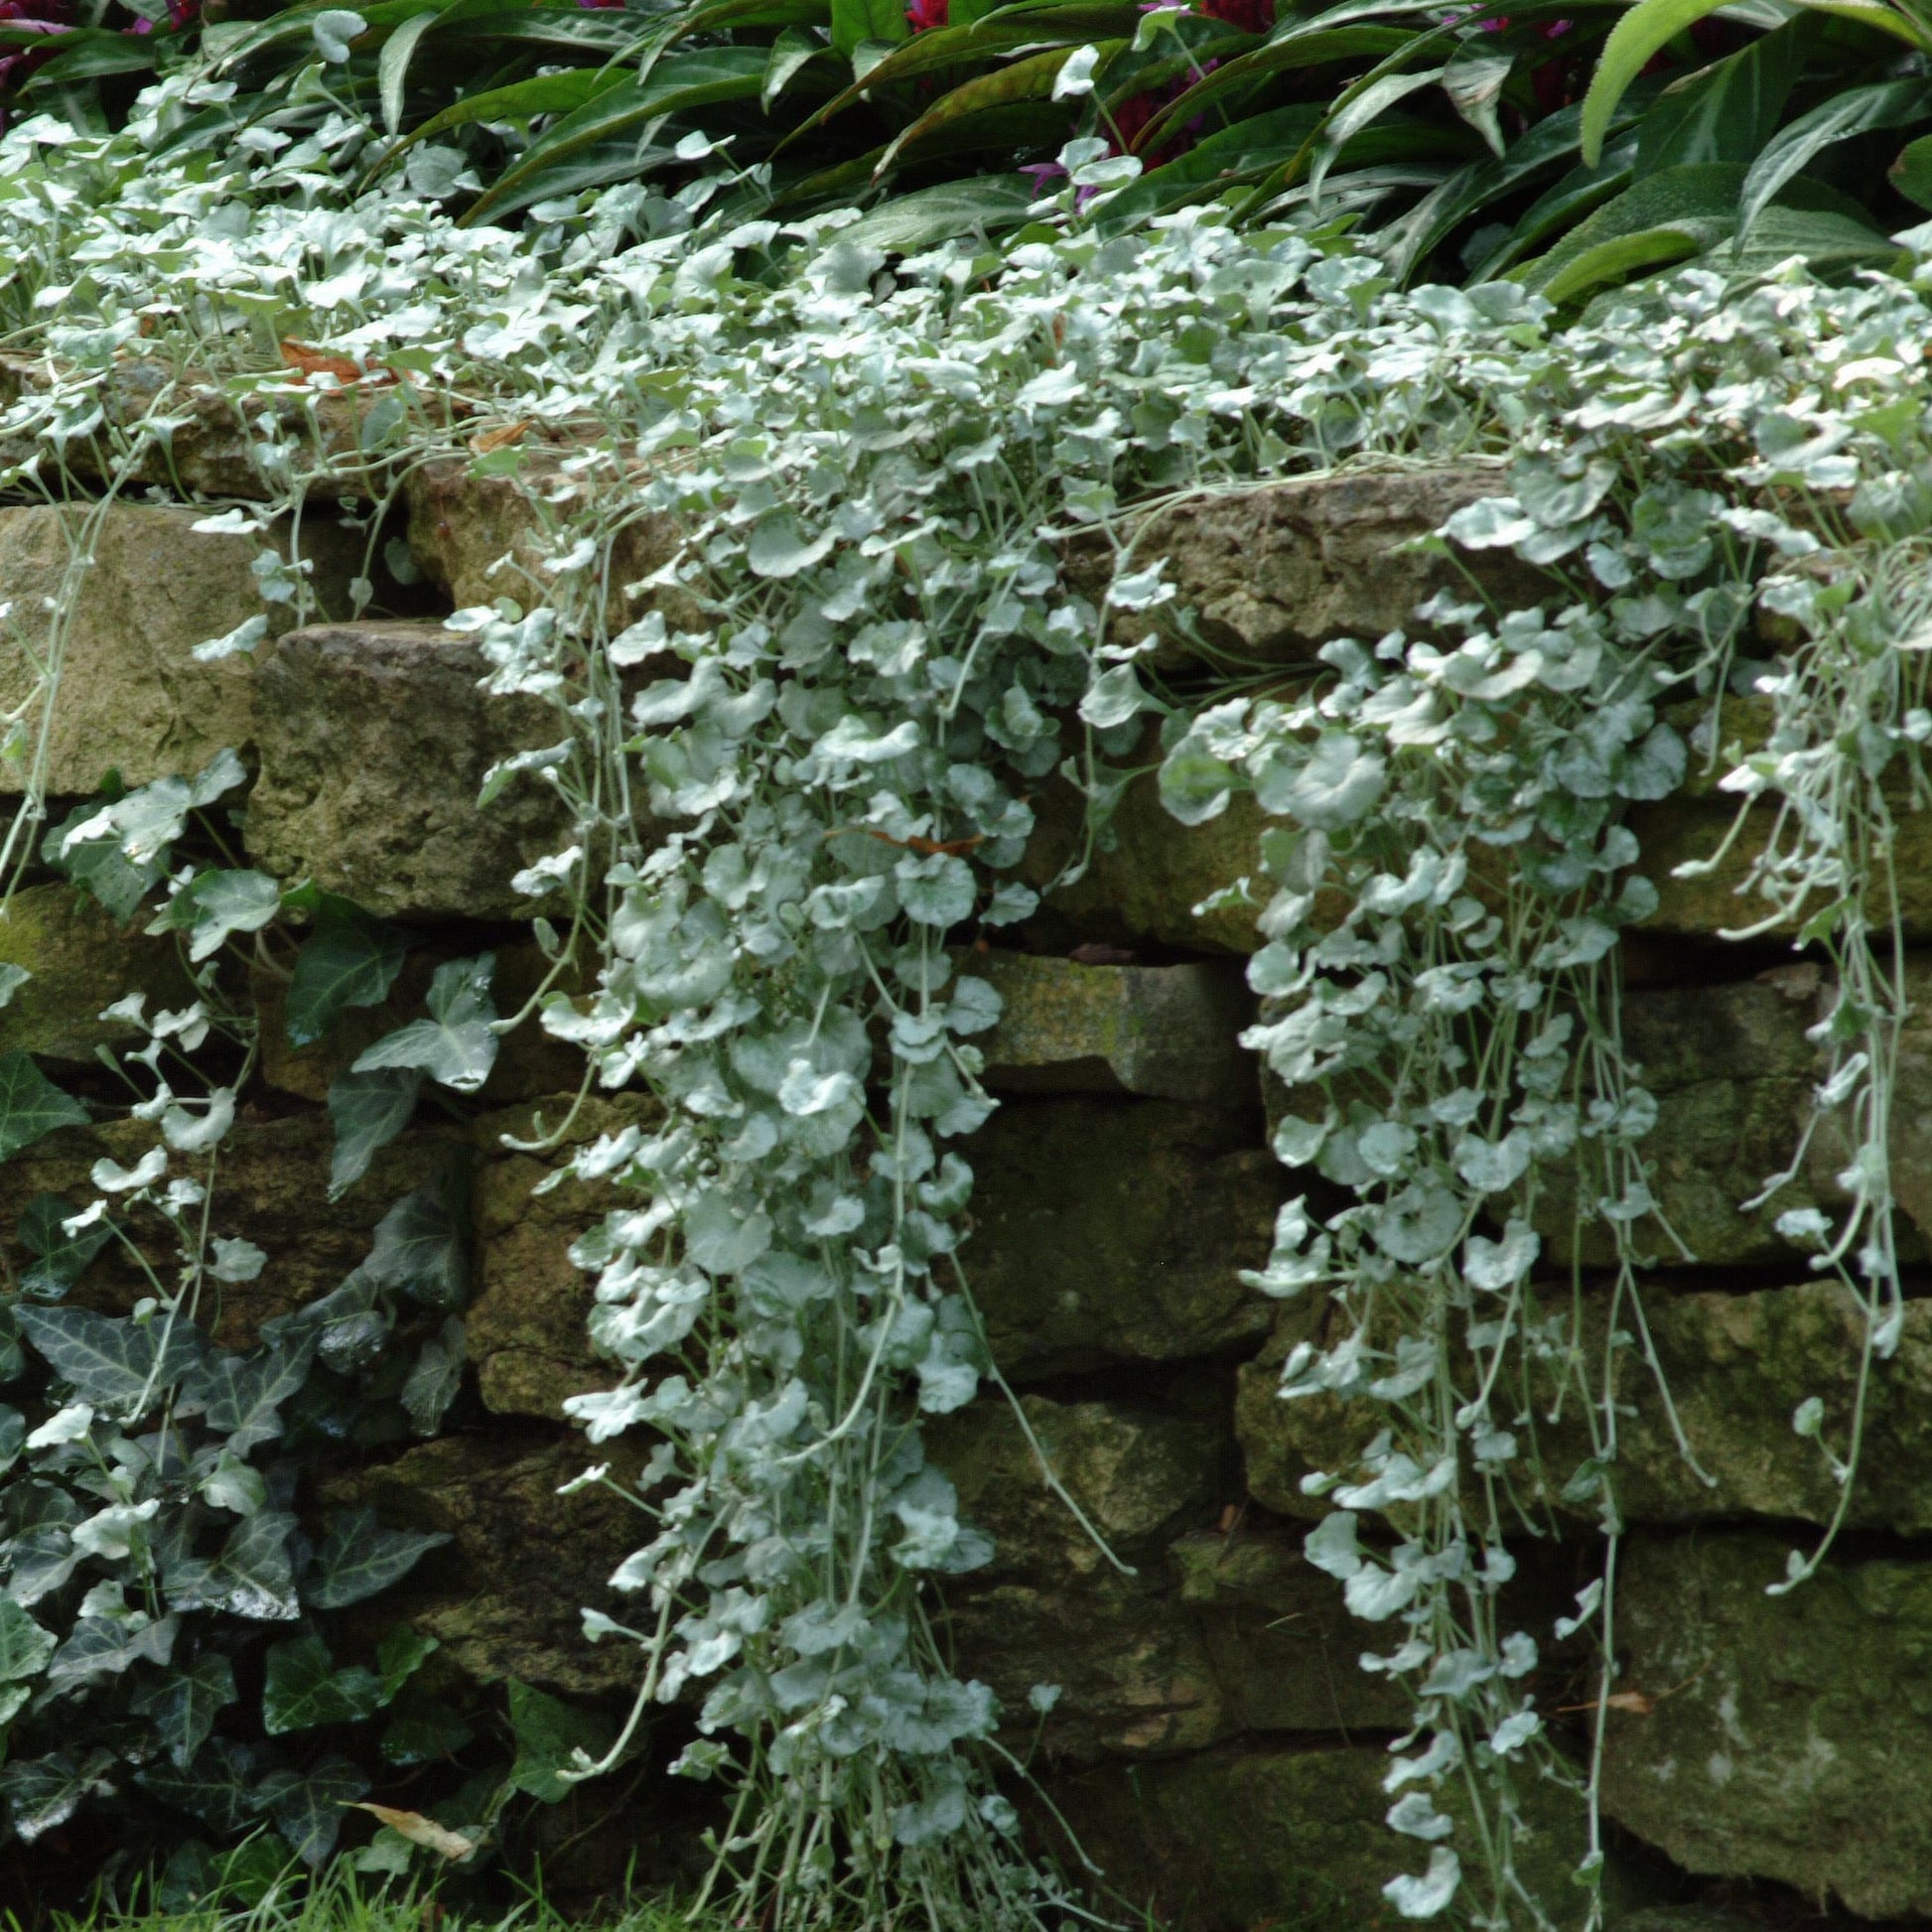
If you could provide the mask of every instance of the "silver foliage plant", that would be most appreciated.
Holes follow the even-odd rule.
[[[545,204],[526,234],[455,227],[436,199],[461,187],[432,153],[382,197],[347,190],[374,137],[315,70],[242,154],[197,145],[207,81],[171,80],[110,140],[31,121],[0,142],[9,324],[44,359],[0,435],[139,453],[187,424],[197,384],[239,400],[270,496],[295,505],[324,466],[363,465],[378,502],[406,464],[465,447],[445,395],[559,432],[568,453],[522,474],[548,520],[547,555],[505,560],[500,599],[451,620],[484,651],[491,690],[552,700],[560,738],[490,780],[553,785],[574,812],[572,842],[518,879],[558,967],[542,1023],[587,1050],[586,1088],[645,1087],[659,1111],[569,1156],[615,1202],[575,1251],[597,1283],[593,1334],[622,1380],[571,1405],[595,1443],[652,1432],[635,1497],[651,1533],[613,1581],[641,1605],[630,1625],[589,1613],[588,1635],[638,1646],[640,1693],[613,1765],[660,1703],[694,1702],[702,1734],[676,1768],[728,1787],[711,1894],[762,1924],[1027,1925],[1087,1909],[1021,1846],[992,1697],[952,1673],[927,1621],[932,1585],[988,1558],[918,1430],[996,1378],[970,1299],[970,1134],[990,1113],[976,1041],[1000,1011],[956,937],[1025,920],[1036,901],[1016,876],[1040,794],[1060,780],[1086,793],[1096,830],[1157,727],[1169,807],[1199,823],[1248,790],[1275,821],[1245,887],[1266,935],[1251,975],[1268,1008],[1250,1039],[1290,1090],[1276,1148],[1352,1196],[1326,1223],[1291,1202],[1260,1289],[1332,1298],[1339,1324],[1288,1358],[1284,1395],[1365,1397],[1382,1412],[1355,1465],[1314,1480],[1335,1505],[1309,1548],[1391,1642],[1364,1662],[1413,1686],[1417,1726],[1391,1757],[1389,1823],[1418,1849],[1388,1894],[1402,1914],[1491,1926],[1596,1923],[1595,1766],[1562,1756],[1527,1691],[1538,1642],[1503,1613],[1512,1536],[1564,1499],[1599,1515],[1608,1560],[1572,1622],[1612,1643],[1617,1425],[1572,1256],[1543,1252],[1531,1222],[1556,1179],[1615,1236],[1610,1346],[1646,1349],[1637,1275],[1659,1229],[1640,1151],[1654,1108],[1617,1048],[1616,933],[1650,905],[1622,808],[1676,788],[1692,752],[1664,706],[1703,698],[1722,754],[1725,692],[1767,698],[1772,728],[1725,782],[1779,808],[1743,924],[1799,919],[1840,969],[1820,1097],[1853,1147],[1842,1223],[1793,1222],[1868,1306],[1873,1356],[1897,1335],[1886,1142],[1888,1042],[1903,1001],[1857,888],[1890,835],[1890,776],[1927,737],[1917,608],[1879,540],[1922,523],[1918,414],[1897,397],[1932,333],[1916,281],[1825,291],[1793,269],[1737,291],[1691,272],[1568,331],[1512,285],[1397,293],[1339,237],[1290,229],[1235,235],[1207,208],[1103,244],[1083,224],[1122,171],[1076,143],[1066,188],[1004,254],[963,239],[896,263],[828,219],[736,221],[731,166],[670,199],[636,184]],[[1226,663],[1208,703],[1164,688],[1149,648],[1173,590],[1127,547],[1126,509],[1296,470],[1491,456],[1498,489],[1449,527],[1463,549],[1507,548],[1552,576],[1544,607],[1504,614],[1442,597],[1409,635],[1335,643],[1310,678]],[[1580,1790],[1593,1822],[1579,1902],[1532,1895],[1512,1850],[1533,1786]],[[260,367],[287,333],[399,373],[343,439],[327,373],[298,389]],[[1580,1471],[1540,1466],[1535,1412],[1565,1391],[1593,1418],[1594,1451]],[[1125,560],[1098,609],[1061,581],[1064,538],[1098,527]],[[624,531],[661,514],[682,533],[674,561],[635,587],[612,581]],[[1749,630],[1754,597],[1803,637],[1774,663]],[[164,372],[151,408],[125,409],[128,366]],[[591,951],[596,992],[568,998],[563,963]]]

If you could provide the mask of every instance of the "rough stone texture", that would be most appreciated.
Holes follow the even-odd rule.
[[[0,1011],[0,1052],[22,1050],[53,1060],[93,1064],[97,1044],[139,1041],[139,1033],[125,1023],[101,1020],[101,1011],[133,991],[147,993],[151,1011],[185,1007],[196,995],[174,942],[122,931],[97,903],[61,883],[17,891],[0,908],[0,963],[22,967],[33,975]]]
[[[1053,1781],[1051,1794],[1125,1905],[1193,1932],[1246,1932],[1268,1926],[1358,1932],[1390,1932],[1407,1925],[1381,1893],[1394,1874],[1425,1867],[1426,1850],[1389,1832],[1382,1822],[1391,1800],[1381,1787],[1389,1760],[1381,1749],[1345,1748],[1206,1752],[1173,1762],[1128,1767],[1112,1765]],[[1551,1785],[1531,1785],[1522,1796],[1537,1829],[1519,1839],[1519,1870],[1531,1887],[1556,1900],[1572,1895],[1568,1877],[1585,1844],[1581,1811]],[[1456,1814],[1459,1795],[1450,1787],[1438,1796],[1444,1810]]]
[[[1787,1539],[1732,1532],[1675,1539],[1631,1539],[1622,1562],[1617,1626],[1625,1685],[1656,1700],[1649,1716],[1611,1715],[1603,1797],[1609,1814],[1695,1873],[1755,1875],[1781,1880],[1816,1898],[1829,1889],[1861,1916],[1884,1918],[1932,1911],[1932,1801],[1922,1772],[1932,1694],[1924,1666],[1932,1644],[1932,1567],[1920,1562],[1832,1560],[1812,1582],[1781,1597],[1764,1590],[1784,1574]]]
[[[1718,1522],[1747,1517],[1825,1524],[1837,1508],[1841,1494],[1824,1453],[1791,1431],[1792,1412],[1811,1395],[1825,1401],[1824,1440],[1841,1450],[1849,1440],[1864,1322],[1848,1289],[1817,1279],[1761,1291],[1682,1293],[1653,1277],[1643,1294],[1644,1312],[1678,1419],[1709,1483],[1681,1455],[1655,1377],[1636,1346],[1615,1353],[1619,1418],[1614,1483],[1625,1518],[1647,1524]],[[1301,1493],[1301,1478],[1315,1468],[1352,1474],[1357,1456],[1386,1421],[1379,1404],[1321,1396],[1285,1401],[1277,1393],[1280,1359],[1308,1331],[1309,1317],[1294,1310],[1262,1356],[1240,1370],[1236,1417],[1251,1492],[1271,1510],[1314,1521],[1330,1506]],[[1919,1534],[1932,1527],[1932,1302],[1908,1302],[1897,1353],[1875,1369],[1867,1395],[1862,1463],[1848,1521],[1857,1526]],[[1597,1505],[1589,1498],[1566,1504],[1559,1492],[1594,1449],[1573,1394],[1553,1426],[1554,1380],[1539,1378],[1535,1418],[1504,1406],[1498,1419],[1525,1440],[1534,1432],[1550,1481],[1546,1490],[1527,1469],[1516,1476],[1524,1498],[1593,1522]],[[1595,1291],[1583,1304],[1581,1347],[1595,1380],[1604,1356],[1607,1300]],[[1550,1293],[1548,1307],[1568,1305],[1561,1290]]]
[[[542,571],[550,531],[581,512],[581,499],[597,485],[562,474],[555,451],[533,447],[518,474],[479,475],[467,460],[432,463],[412,469],[405,484],[410,549],[421,571],[460,608],[489,605],[506,596],[528,609],[547,600],[552,579]],[[652,511],[629,520],[615,534],[609,565],[610,601],[607,619],[618,629],[654,606],[674,624],[696,621],[698,609],[687,594],[661,586],[631,594],[625,589],[660,570],[676,555],[680,536],[674,517]]]
[[[1145,1755],[1196,1748],[1227,1734],[1234,1726],[1201,1631],[1179,1606],[1164,1559],[1171,1538],[1213,1512],[1226,1432],[1216,1425],[1104,1403],[1065,1405],[1028,1396],[1024,1411],[1062,1484],[1115,1555],[1138,1574],[1122,1575],[1050,1490],[1011,1409],[1001,1400],[986,1400],[931,1430],[927,1453],[954,1478],[966,1518],[992,1534],[998,1546],[994,1564],[947,1588],[947,1615],[960,1669],[992,1685],[1017,1734],[1029,1724],[1028,1693],[1036,1684],[1058,1685],[1064,1694],[1042,1726],[1042,1744],[1051,1754],[1083,1761],[1104,1754]]]
[[[384,1623],[399,1618],[439,1640],[447,1657],[481,1685],[495,1685],[514,1678],[559,1696],[578,1697],[622,1692],[637,1682],[636,1647],[618,1641],[593,1646],[582,1635],[581,1609],[589,1605],[622,1606],[605,1587],[612,1571],[649,1534],[647,1518],[600,1485],[559,1497],[558,1488],[581,1473],[589,1458],[578,1444],[503,1430],[485,1436],[458,1435],[427,1443],[390,1462],[332,1481],[324,1499],[335,1507],[371,1503],[389,1525],[449,1533],[453,1543],[430,1554],[399,1590],[378,1600]]]
[[[212,1233],[251,1239],[269,1256],[261,1276],[248,1284],[207,1284],[197,1317],[222,1346],[252,1346],[261,1321],[292,1311],[335,1289],[367,1255],[374,1225],[399,1197],[469,1152],[460,1139],[446,1132],[412,1130],[377,1156],[367,1175],[336,1202],[327,1198],[333,1134],[326,1116],[307,1113],[284,1119],[240,1119],[222,1149],[213,1200]],[[14,1233],[21,1212],[37,1195],[54,1192],[79,1209],[96,1196],[89,1171],[103,1157],[129,1168],[158,1140],[157,1130],[144,1122],[121,1121],[93,1129],[64,1129],[0,1165],[0,1233],[10,1272],[26,1259]],[[122,1312],[154,1288],[111,1248],[99,1256],[72,1294],[76,1303]],[[137,1213],[131,1222],[136,1238],[165,1273],[174,1242],[160,1218]],[[205,1176],[207,1163],[175,1156],[173,1173]]]
[[[257,708],[262,769],[246,815],[249,853],[265,869],[285,879],[305,876],[382,915],[493,918],[535,910],[508,883],[517,869],[564,842],[568,821],[553,791],[530,779],[516,782],[486,810],[478,810],[477,795],[488,766],[517,750],[550,745],[564,736],[557,715],[535,698],[489,699],[477,687],[485,667],[475,645],[433,624],[371,623],[314,626],[284,637],[259,670]]]
[[[1284,1174],[1246,1115],[1167,1101],[1034,1098],[1008,1101],[974,1140],[974,1231],[960,1258],[986,1319],[995,1357],[1009,1374],[1035,1377],[1120,1359],[1170,1360],[1201,1355],[1261,1337],[1270,1328],[1271,1304],[1239,1283],[1238,1270],[1260,1267],[1268,1252]]]
[[[332,1083],[374,1041],[424,1014],[423,999],[438,965],[451,956],[474,956],[474,946],[459,954],[447,945],[412,950],[387,999],[375,1007],[346,1009],[338,1016],[323,1038],[298,1048],[289,1041],[285,1029],[285,983],[263,972],[253,976],[252,985],[262,1028],[261,1072],[269,1087],[313,1102],[325,1102]],[[485,1105],[506,1106],[575,1088],[585,1070],[582,1050],[544,1034],[539,1018],[534,1016],[500,1039],[497,1058],[480,1096]],[[545,979],[549,964],[535,944],[493,947],[497,963],[491,989],[498,1011],[506,1017],[519,1011]]]
[[[226,534],[194,531],[195,510],[120,503],[99,516],[92,558],[69,625],[60,685],[48,745],[45,786],[52,794],[90,795],[113,770],[129,785],[202,769],[224,746],[246,754],[255,739],[254,694],[260,651],[198,664],[192,650],[261,614],[276,633],[295,622],[291,606],[263,603],[249,566],[265,546],[286,544],[286,533]],[[49,640],[50,617],[44,601],[58,594],[82,531],[82,511],[40,506],[0,510],[0,599],[13,607],[0,632],[0,706],[11,710],[30,699]],[[360,544],[324,517],[305,525],[304,550],[316,566],[310,582],[325,613],[347,610],[347,581],[360,567]],[[0,793],[23,790],[28,767],[0,760]]]
[[[997,951],[966,956],[965,969],[995,985],[1005,1004],[999,1024],[976,1041],[987,1056],[986,1083],[1011,1091],[1096,1091],[1252,1106],[1258,1093],[1258,1061],[1238,1046],[1237,1035],[1251,1018],[1253,1001],[1234,962],[1205,962],[1159,968],[1101,964]]]
[[[571,1146],[655,1118],[655,1103],[630,1095],[587,1101],[580,1110],[564,1152],[547,1158],[504,1150],[501,1138],[533,1139],[536,1116],[553,1132],[570,1115],[574,1094],[561,1094],[537,1107],[483,1117],[476,1125],[478,1145],[485,1154],[477,1181],[478,1295],[467,1316],[469,1354],[477,1366],[483,1402],[492,1412],[562,1419],[564,1398],[614,1384],[618,1372],[595,1353],[586,1330],[595,1281],[569,1261],[568,1249],[612,1204],[610,1195],[570,1177],[540,1195],[531,1190],[556,1173]]]
[[[1180,1598],[1202,1630],[1210,1663],[1237,1727],[1248,1731],[1402,1730],[1414,1710],[1408,1695],[1383,1677],[1360,1670],[1366,1627],[1347,1613],[1333,1579],[1313,1568],[1303,1555],[1301,1527],[1243,1521],[1231,1528],[1190,1532],[1171,1546],[1170,1561],[1180,1580]]]
[[[1185,634],[1177,614],[1192,610],[1195,634],[1210,654],[1274,663],[1309,662],[1321,642],[1346,634],[1372,641],[1391,629],[1414,626],[1414,609],[1441,590],[1467,591],[1470,574],[1506,609],[1548,595],[1548,583],[1507,553],[1447,554],[1405,549],[1470,501],[1507,490],[1506,473],[1490,466],[1460,465],[1406,471],[1347,471],[1196,496],[1137,519],[1131,527],[1132,568],[1165,556],[1176,599],[1154,614],[1123,614],[1115,627],[1136,638],[1147,630],[1149,615],[1163,634],[1165,659],[1177,663],[1199,654]],[[1090,541],[1069,558],[1069,576],[1090,597],[1105,593],[1112,546]]]
[[[1238,795],[1223,814],[1197,827],[1184,827],[1164,808],[1151,772],[1127,786],[1109,823],[1107,848],[1096,851],[1081,878],[1046,891],[1079,856],[1085,839],[1082,802],[1061,779],[1049,780],[1035,804],[1037,825],[1020,871],[1023,881],[1046,895],[1034,929],[1045,950],[1067,950],[1084,940],[1247,955],[1263,943],[1254,921],[1274,891],[1260,872],[1258,842],[1267,822],[1250,794]],[[1195,907],[1246,878],[1254,880],[1249,898],[1195,913]]]

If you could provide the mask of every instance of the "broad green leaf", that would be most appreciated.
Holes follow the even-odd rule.
[[[1498,113],[1503,88],[1515,64],[1515,55],[1487,51],[1479,37],[1462,41],[1443,70],[1443,89],[1458,115],[1479,132],[1497,160],[1505,155],[1506,145],[1501,132]]]
[[[643,80],[624,76],[546,129],[515,164],[508,168],[462,217],[466,225],[525,207],[545,194],[549,171],[572,160],[580,151],[663,116],[729,100],[757,98],[762,87],[769,53],[760,47],[723,47],[665,55]]]
[[[4,1160],[63,1127],[88,1125],[90,1117],[84,1105],[50,1082],[27,1053],[18,1050],[0,1054],[0,1160]]]
[[[130,863],[123,854],[119,838],[111,831],[69,845],[69,836],[98,814],[95,805],[80,805],[47,834],[42,843],[42,858],[102,905],[116,920],[124,923],[132,917],[142,900],[166,870],[159,858],[137,865]]]
[[[153,1764],[135,1773],[135,1782],[162,1802],[202,1821],[223,1837],[238,1835],[255,1822],[253,1751],[236,1741],[217,1737],[209,1740],[185,1770],[166,1764]]]
[[[12,1826],[23,1842],[30,1843],[70,1820],[86,1797],[111,1793],[115,1760],[110,1752],[98,1747],[87,1751],[59,1751],[37,1758],[15,1761],[0,1768],[0,1797],[5,1799]]]
[[[1932,136],[1924,136],[1906,145],[1889,169],[1889,181],[1900,195],[1920,207],[1932,209]]]
[[[46,1667],[56,1650],[58,1640],[54,1634],[44,1628],[11,1596],[0,1595],[0,1683],[10,1683],[38,1676]]]
[[[302,1585],[303,1598],[311,1607],[323,1610],[341,1609],[381,1592],[405,1576],[424,1555],[450,1541],[448,1534],[383,1528],[373,1508],[361,1507],[339,1515],[331,1522]]]
[[[367,1793],[368,1779],[352,1764],[339,1755],[330,1755],[302,1773],[286,1770],[271,1772],[258,1787],[258,1801],[266,1806],[283,1836],[305,1865],[319,1866],[336,1847],[345,1809]]]
[[[382,1641],[377,1651],[377,1669],[382,1682],[385,1703],[393,1701],[424,1663],[441,1647],[439,1640],[416,1630],[407,1624],[397,1624]]]
[[[866,41],[882,41],[896,44],[911,38],[911,28],[900,0],[830,0],[830,35],[834,49],[849,60]]]
[[[458,1092],[474,1093],[483,1085],[496,1058],[499,1040],[492,1024],[498,1018],[489,990],[495,964],[493,953],[472,959],[447,962],[435,974],[426,1002],[432,1017],[411,1024],[375,1042],[358,1056],[352,1070],[359,1073],[386,1068],[416,1068]]]
[[[207,1740],[218,1711],[238,1701],[238,1693],[231,1665],[225,1657],[211,1654],[142,1685],[129,1701],[131,1710],[152,1720],[172,1763],[185,1770]]]
[[[256,932],[271,923],[281,906],[281,887],[272,878],[254,871],[205,871],[168,902],[146,928],[151,933],[186,930],[191,934],[190,959],[199,963],[213,954],[232,932]]]
[[[266,1654],[262,1702],[263,1728],[273,1736],[326,1725],[355,1723],[370,1717],[386,1702],[381,1679],[366,1667],[353,1665],[338,1670],[327,1646],[318,1636],[307,1634],[269,1647]]]
[[[1710,218],[1687,217],[1679,221],[1616,236],[1576,252],[1558,271],[1540,283],[1538,291],[1557,304],[1573,302],[1602,286],[1619,284],[1638,274],[1695,256],[1728,236],[1731,224]]]
[[[349,1071],[338,1076],[331,1086],[327,1102],[335,1137],[330,1183],[330,1198],[336,1199],[364,1175],[375,1154],[394,1141],[408,1125],[417,1107],[423,1076],[416,1068],[387,1068],[365,1072]]]
[[[384,43],[378,61],[378,95],[383,126],[391,138],[399,134],[408,67],[417,46],[427,33],[440,23],[436,12],[425,12],[404,23]]]
[[[451,1315],[436,1334],[423,1344],[399,1397],[417,1435],[426,1438],[434,1436],[460,1390],[466,1354],[465,1325],[461,1316]]]
[[[338,895],[315,892],[294,897],[292,905],[313,912],[316,927],[299,954],[286,997],[284,1026],[291,1043],[302,1047],[322,1037],[339,1014],[349,1008],[379,1005],[387,997],[404,962],[407,944],[399,930]]]
[[[449,1174],[423,1184],[397,1202],[377,1225],[372,1250],[361,1271],[379,1287],[401,1289],[433,1307],[456,1311],[467,1301],[469,1290],[469,1220],[455,1199],[455,1175]]]
[[[221,1609],[253,1621],[294,1621],[301,1613],[295,1590],[290,1539],[297,1519],[283,1510],[263,1510],[239,1522],[229,1533],[218,1556],[211,1561],[190,1557],[163,1564],[163,1584],[170,1605],[181,1610]]]
[[[390,145],[363,179],[363,186],[389,170],[412,147],[456,128],[481,121],[526,121],[540,115],[567,114],[595,97],[598,93],[622,84],[625,76],[621,70],[581,69],[535,76],[459,99]]]
[[[914,145],[977,112],[1018,101],[1049,98],[1059,73],[1076,49],[1058,48],[1016,61],[993,71],[969,78],[953,88],[903,130],[888,148],[878,165],[882,174],[901,149]],[[1127,43],[1117,40],[1096,44],[1101,65]]]
[[[280,1407],[304,1387],[316,1349],[313,1336],[290,1349],[264,1348],[247,1355],[231,1349],[210,1349],[181,1382],[182,1404],[200,1407],[204,1427],[225,1438],[225,1448],[238,1457],[283,1434]]]
[[[207,1355],[207,1344],[199,1329],[185,1319],[160,1315],[139,1324],[130,1317],[112,1318],[80,1308],[40,1308],[20,1306],[15,1314],[25,1338],[83,1401],[123,1411],[154,1396],[197,1368]]]
[[[779,97],[802,69],[825,52],[824,43],[810,31],[800,26],[787,26],[776,38],[772,45],[760,89],[760,105],[768,111],[773,101]]]
[[[1932,118],[1932,83],[1920,77],[1882,82],[1835,93],[1818,107],[1790,123],[1765,144],[1752,163],[1739,199],[1738,234],[1746,238],[1760,213],[1786,185],[1819,154],[1835,144],[1874,130],[1895,128]]]
[[[103,1217],[70,1236],[63,1225],[79,1211],[58,1195],[45,1192],[31,1200],[21,1214],[17,1230],[21,1244],[34,1259],[19,1275],[22,1292],[49,1301],[60,1300],[77,1280],[95,1257],[114,1238],[115,1226]]]
[[[511,1678],[508,1684],[509,1718],[517,1745],[509,1780],[512,1787],[546,1803],[560,1801],[574,1787],[560,1774],[572,1767],[579,1749],[595,1760],[611,1747],[616,1727],[602,1713],[581,1711]]]
[[[1811,21],[1801,18],[1665,90],[1640,123],[1634,174],[1639,180],[1669,167],[1701,163],[1752,161],[1776,132],[1800,63]]]
[[[874,248],[891,253],[915,253],[948,238],[980,232],[990,235],[1025,221],[1037,192],[1033,181],[1025,175],[1004,175],[946,184],[894,198],[837,233],[836,240],[861,248]]]
[[[440,1702],[418,1697],[407,1700],[391,1719],[381,1739],[380,1750],[385,1761],[404,1767],[435,1761],[463,1750],[475,1737],[474,1729],[454,1709]]]
[[[89,1617],[78,1620],[48,1666],[48,1682],[74,1686],[99,1677],[120,1676],[136,1663],[167,1664],[179,1631],[179,1619],[171,1614],[150,1622],[136,1623],[115,1618]]]
[[[26,1419],[22,1412],[6,1404],[0,1404],[0,1475],[13,1466],[22,1452],[27,1432]],[[19,1352],[17,1343],[9,1341],[7,1345],[17,1356]]]

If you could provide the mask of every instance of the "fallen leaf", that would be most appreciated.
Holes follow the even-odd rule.
[[[482,456],[516,443],[533,427],[533,419],[523,419],[516,422],[483,431],[470,439],[470,446],[475,453]]]
[[[478,1842],[445,1827],[415,1811],[393,1808],[370,1802],[360,1802],[348,1807],[369,1813],[382,1824],[413,1844],[434,1852],[446,1860],[456,1862],[468,1859],[478,1850]]]
[[[330,374],[345,384],[360,381],[364,373],[354,361],[292,339],[282,339],[279,347],[284,365],[307,376],[318,374]]]

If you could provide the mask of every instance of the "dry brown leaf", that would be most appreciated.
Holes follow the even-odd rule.
[[[393,1808],[370,1802],[360,1802],[349,1807],[364,1811],[411,1843],[436,1853],[448,1861],[455,1862],[470,1858],[478,1849],[477,1842],[451,1830],[415,1811]]]
[[[293,339],[282,339],[279,347],[284,365],[307,376],[328,373],[344,383],[353,383],[362,379],[363,371],[353,361]]]
[[[533,419],[523,419],[516,422],[483,431],[470,439],[470,446],[477,455],[483,456],[518,442],[533,426]]]

